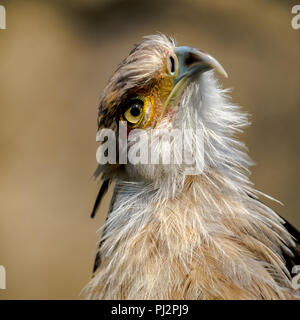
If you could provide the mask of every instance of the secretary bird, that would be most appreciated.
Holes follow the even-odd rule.
[[[247,117],[238,106],[231,103],[227,90],[222,89],[214,73],[227,76],[225,70],[216,59],[200,50],[185,46],[176,46],[174,40],[162,34],[144,37],[117,69],[102,94],[98,116],[98,132],[108,128],[117,138],[98,136],[100,143],[98,165],[95,175],[103,181],[92,212],[93,217],[103,196],[113,181],[114,189],[110,207],[97,253],[92,278],[86,287],[87,299],[297,299],[297,293],[292,284],[292,267],[300,263],[299,232],[270,208],[263,204],[259,199],[262,194],[254,189],[248,177],[250,162],[244,144],[237,140],[237,135],[248,123]],[[158,155],[162,156],[171,150],[172,161],[152,163],[148,158]],[[173,134],[169,139],[161,139],[176,129],[176,133],[184,132],[183,143],[176,143],[180,135]],[[194,162],[178,161],[184,150]],[[116,152],[111,152],[110,148],[115,148]]]

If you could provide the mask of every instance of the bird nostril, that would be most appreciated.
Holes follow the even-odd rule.
[[[171,67],[170,71],[172,72],[170,73],[174,73],[175,71],[175,61],[173,57],[171,55],[170,59]]]

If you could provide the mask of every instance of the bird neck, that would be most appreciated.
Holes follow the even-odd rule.
[[[173,198],[164,197],[164,189],[154,190],[152,185],[118,181],[116,188],[113,210],[108,216],[100,250],[103,267],[94,277],[95,284],[101,283],[103,289],[100,297],[111,299],[167,299],[171,297],[181,299],[216,299],[221,297],[225,299],[254,299],[263,297],[267,299],[287,298],[281,288],[290,286],[284,265],[280,256],[280,251],[284,246],[282,242],[291,243],[292,239],[282,227],[280,219],[272,210],[234,187],[229,179],[213,171],[201,176],[187,177],[182,191]],[[142,297],[140,290],[140,278],[144,289]],[[162,282],[168,290],[164,291],[160,289]],[[118,281],[115,287],[112,281]],[[276,273],[276,278],[270,275]],[[116,288],[122,288],[115,293]],[[272,267],[272,272],[267,271]],[[259,262],[263,259],[264,263]]]

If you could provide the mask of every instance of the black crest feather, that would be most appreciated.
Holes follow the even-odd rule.
[[[94,218],[95,215],[102,199],[103,197],[106,193],[108,189],[110,183],[110,179],[105,179],[102,184],[96,199],[94,205],[91,215],[91,218]]]

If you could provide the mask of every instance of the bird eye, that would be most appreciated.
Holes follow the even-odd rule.
[[[177,59],[172,55],[170,55],[168,59],[168,70],[171,75],[174,75],[176,73],[177,65]]]
[[[136,126],[142,121],[144,113],[144,103],[142,100],[136,99],[137,100],[130,101],[130,104],[125,111],[122,116],[122,118],[128,122],[130,126]]]

